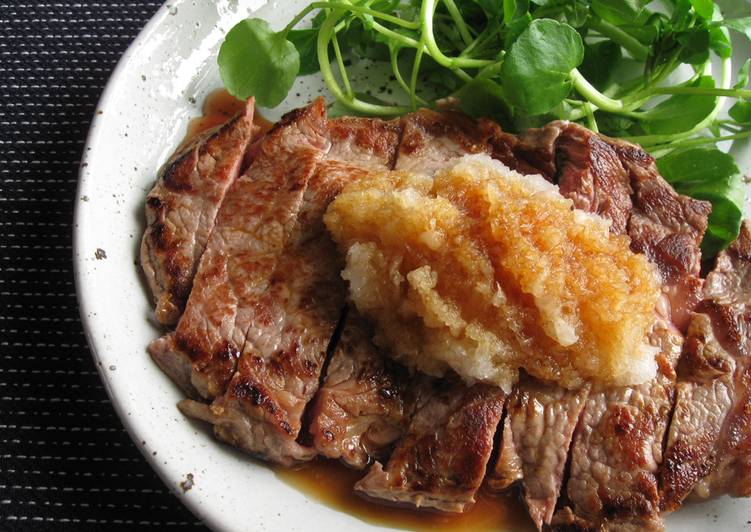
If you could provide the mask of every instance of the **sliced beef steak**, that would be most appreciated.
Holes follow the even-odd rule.
[[[305,408],[317,390],[329,343],[344,306],[346,288],[340,275],[343,265],[334,245],[324,230],[322,218],[326,208],[344,185],[372,171],[390,169],[399,138],[398,125],[383,122],[349,119],[333,123],[332,147],[319,162],[304,191],[295,222],[263,292],[247,302],[244,319],[250,324],[236,369],[225,391],[211,406],[182,403],[183,410],[214,423],[216,435],[253,454],[273,462],[287,465],[312,458],[316,450],[298,443]]]
[[[727,494],[739,496],[751,494],[751,481],[748,455],[751,450],[751,373],[749,359],[751,344],[751,223],[744,221],[739,238],[725,251],[718,256],[714,270],[708,275],[704,290],[705,298],[692,316],[687,339],[679,367],[678,397],[667,443],[666,456],[661,473],[660,484],[663,509],[674,511],[692,491],[698,496],[704,498]]]
[[[375,459],[380,459],[402,435],[409,422],[418,393],[412,388],[419,388],[400,365],[392,363],[372,342],[372,331],[359,317],[347,320],[340,343],[331,360],[327,375],[312,410],[312,423],[310,428],[315,445],[321,454],[333,458],[339,458],[351,467],[362,468]],[[458,113],[437,113],[426,109],[401,118],[403,129],[394,167],[398,169],[428,173],[433,173],[451,159],[468,153],[483,152],[508,153],[514,141],[513,137],[503,134],[498,126],[488,121],[475,122]]]
[[[683,337],[670,325],[661,321],[651,335],[651,342],[660,349],[658,364],[661,370],[655,380],[636,387],[619,387],[592,391],[587,400],[572,444],[570,462],[570,477],[567,484],[567,495],[577,519],[594,527],[616,528],[651,523],[659,527],[659,499],[657,487],[658,468],[662,461],[662,445],[673,404],[674,382],[673,368],[680,354]]]
[[[681,379],[676,386],[676,403],[669,431],[664,460],[660,475],[660,492],[662,509],[669,512],[677,509],[699,481],[711,471],[715,461],[713,456],[721,433],[723,423],[732,405],[735,393],[734,376],[736,368],[735,359],[721,348],[715,337],[709,317],[704,314],[695,314],[692,318],[679,368]]]
[[[678,194],[658,173],[654,159],[637,146],[623,142],[611,141],[630,176],[633,195],[634,209],[628,223],[628,233],[632,240],[631,248],[636,252],[643,253],[658,266],[669,303],[672,322],[683,332],[687,329],[690,314],[702,297],[702,282],[700,278],[701,256],[700,244],[706,230],[712,204]]]
[[[365,477],[355,485],[355,489],[370,497],[391,502],[433,508],[448,512],[463,512],[474,503],[476,493],[482,482],[493,446],[493,439],[502,414],[505,396],[499,388],[478,384],[468,388],[464,383],[433,380],[427,386],[431,387],[413,418],[406,435],[399,443],[385,466],[376,461]]]
[[[320,370],[324,362],[329,342],[344,304],[345,287],[338,274],[341,269],[335,246],[324,234],[282,254],[265,293],[256,300],[252,324],[236,370],[225,391],[210,406],[190,400],[181,401],[180,408],[185,413],[212,423],[217,437],[265,460],[287,465],[313,458],[315,450],[298,444],[296,440],[300,431],[304,408],[318,388]]]
[[[456,112],[437,112],[425,109],[402,117],[403,132],[395,167],[395,169],[430,175],[446,165],[451,159],[474,153],[491,153],[493,149],[490,142],[500,130],[497,125],[485,120],[475,121],[463,114]]]
[[[513,151],[516,156],[530,163],[549,179],[558,183],[562,194],[570,198],[577,208],[597,213],[611,221],[611,232],[632,237],[632,250],[645,254],[657,265],[665,288],[664,309],[659,309],[666,319],[674,321],[685,330],[687,313],[697,302],[702,283],[699,277],[700,243],[706,228],[709,204],[678,195],[659,175],[653,159],[638,146],[600,136],[578,125],[565,122],[554,122],[543,128],[523,133]],[[596,391],[589,396],[576,432],[571,454],[571,477],[567,485],[567,493],[573,508],[566,510],[573,519],[564,519],[565,511],[554,521],[562,526],[626,526],[659,525],[656,473],[662,457],[662,436],[668,423],[673,401],[674,369],[682,339],[678,331],[666,322],[655,329],[653,341],[664,350],[659,358],[661,374],[656,381],[640,386]],[[518,456],[509,451],[505,455],[508,461],[499,461],[501,485],[520,477]],[[575,420],[580,407],[574,403],[562,417]],[[529,397],[544,403],[546,395],[532,390]],[[520,434],[534,433],[533,425],[517,429]],[[558,449],[544,447],[543,454],[552,456]],[[504,440],[501,457],[508,448],[510,440]],[[506,423],[512,429],[513,412]]]
[[[343,327],[341,337],[330,361],[325,379],[312,407],[312,422],[309,430],[316,450],[328,458],[340,459],[351,468],[363,469],[374,459],[382,459],[384,455],[403,434],[409,422],[415,403],[414,388],[410,386],[412,380],[406,369],[382,354],[372,342],[372,328],[351,308]]]
[[[205,249],[220,206],[229,187],[239,175],[241,165],[252,136],[254,103],[250,98],[243,112],[225,124],[195,139],[171,159],[164,167],[146,201],[146,215],[147,227],[141,243],[140,262],[156,303],[156,320],[165,325],[174,325],[184,309],[200,259]]]
[[[571,199],[576,207],[584,211],[596,213],[611,221],[611,232],[618,234],[624,234],[632,206],[629,174],[622,164],[616,151],[604,138],[578,124],[557,120],[540,129],[532,129],[522,134],[513,152],[517,159],[529,161],[539,172],[550,180],[558,183],[561,194]]]
[[[517,483],[521,484],[523,497],[533,520],[538,529],[550,523],[560,491],[572,437],[589,392],[588,387],[573,391],[531,378],[525,378],[516,387],[507,401],[506,414],[498,459],[494,468],[488,476],[488,487],[494,491],[501,491]]]
[[[293,230],[307,184],[329,146],[326,131],[325,109],[322,100],[304,109],[291,113],[260,141],[253,165],[231,187],[218,213],[216,223],[201,261],[185,311],[175,331],[153,342],[149,347],[151,355],[161,368],[191,396],[214,397],[222,393],[234,371],[237,360],[245,344],[246,334],[252,323],[250,317],[258,298],[266,293],[278,258]]]

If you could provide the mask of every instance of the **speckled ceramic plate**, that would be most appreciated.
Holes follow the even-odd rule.
[[[185,133],[187,121],[200,113],[200,104],[208,93],[221,85],[214,59],[225,31],[257,8],[254,16],[266,18],[273,27],[281,27],[304,2],[281,0],[262,6],[264,0],[172,0],[162,7],[122,58],[101,99],[82,162],[76,219],[75,257],[79,302],[87,337],[106,388],[128,432],[163,480],[199,518],[216,530],[365,530],[377,527],[315,501],[281,481],[272,470],[214,441],[207,429],[184,418],[174,406],[182,394],[156,367],[145,351],[146,344],[161,332],[152,319],[152,306],[135,262],[144,225],[143,202],[157,171]],[[726,499],[688,507],[668,519],[670,530],[741,530],[751,519],[751,503]],[[298,80],[291,97],[274,113],[264,113],[273,120],[283,111],[305,103],[325,90],[316,76]],[[746,146],[735,146],[734,151],[748,173],[751,159]],[[184,490],[189,474],[192,479],[192,489]]]

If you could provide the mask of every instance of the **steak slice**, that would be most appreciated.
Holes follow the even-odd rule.
[[[622,141],[609,140],[629,174],[633,196],[634,209],[628,222],[628,233],[632,240],[631,247],[633,251],[644,254],[658,266],[669,307],[668,311],[672,321],[680,331],[686,332],[690,314],[702,298],[702,282],[700,278],[701,258],[700,245],[707,227],[711,206],[709,202],[697,200],[677,193],[659,174],[654,159],[639,147]]]
[[[329,145],[323,100],[319,100],[308,107],[288,114],[257,145],[253,163],[246,173],[233,183],[218,213],[216,223],[201,261],[185,311],[175,331],[151,343],[149,351],[156,362],[189,396],[212,398],[223,392],[235,369],[236,362],[245,344],[247,331],[252,325],[253,313],[259,297],[267,293],[278,258],[294,228],[307,184]]]
[[[330,361],[325,379],[312,406],[312,422],[309,429],[316,451],[329,458],[339,459],[349,466],[358,469],[363,469],[374,459],[383,459],[385,452],[404,434],[415,406],[415,397],[410,385],[412,380],[407,369],[380,353],[372,341],[373,332],[368,323],[356,313],[355,309],[349,309],[341,336]]]
[[[487,120],[476,121],[459,112],[436,112],[425,108],[402,117],[403,132],[397,159],[394,169],[421,174],[432,175],[452,159],[468,154],[483,153],[491,154],[493,150],[490,142],[500,130],[498,126]]]
[[[561,194],[573,201],[575,207],[588,212],[596,213],[611,221],[611,232],[624,235],[632,207],[630,178],[616,151],[605,138],[578,124],[562,121],[555,121],[539,129],[532,129],[523,133],[514,149],[514,154],[518,159],[529,161],[540,173],[551,181],[558,183]]]
[[[332,357],[324,383],[311,410],[312,418],[310,429],[314,444],[323,456],[340,459],[352,468],[363,468],[375,459],[382,459],[404,432],[413,413],[418,394],[413,388],[420,388],[401,365],[394,363],[372,343],[373,331],[363,320],[353,314],[347,319],[340,342]],[[405,171],[432,173],[455,157],[474,152],[496,152],[501,156],[507,156],[515,141],[514,137],[502,133],[498,126],[488,121],[476,122],[459,113],[439,113],[427,110],[421,110],[400,119],[403,130],[394,166]]]
[[[521,484],[523,497],[531,517],[538,529],[550,523],[559,496],[572,437],[589,392],[589,386],[576,390],[567,390],[554,384],[527,377],[518,384],[507,401],[506,414],[498,459],[487,480],[488,487],[494,491],[501,491],[517,483]]]
[[[146,201],[146,217],[147,227],[141,242],[140,261],[156,304],[155,317],[161,324],[174,325],[184,309],[200,259],[205,249],[218,211],[227,190],[239,175],[242,162],[252,137],[253,127],[254,102],[252,98],[246,104],[244,111],[223,125],[198,137],[166,163]]]
[[[430,387],[411,421],[407,434],[399,443],[384,468],[378,461],[373,465],[366,476],[355,485],[355,489],[370,497],[395,503],[432,508],[447,512],[464,512],[475,502],[475,495],[481,484],[493,446],[493,439],[502,414],[505,396],[500,388],[479,384],[469,387],[462,383],[434,379],[425,386]]]
[[[265,291],[248,305],[247,320],[251,324],[246,334],[246,341],[235,372],[224,393],[210,407],[184,401],[181,407],[184,411],[213,423],[217,436],[257,456],[276,463],[287,465],[311,459],[316,451],[298,443],[305,408],[317,390],[329,343],[342,313],[346,291],[340,275],[342,265],[334,244],[324,230],[322,219],[325,209],[345,184],[375,170],[384,170],[391,166],[399,137],[398,124],[358,119],[334,121],[329,128],[333,146],[319,163],[304,192],[300,209],[286,246],[281,253]]]
[[[217,437],[251,454],[272,462],[287,465],[311,459],[316,455],[315,449],[299,445],[296,440],[300,431],[304,408],[317,389],[320,371],[324,362],[329,342],[344,304],[345,286],[338,274],[341,268],[335,246],[325,234],[283,253],[265,293],[256,300],[253,320],[242,355],[224,394],[209,405],[185,399],[178,405],[183,413],[212,423]]]
[[[576,518],[594,528],[637,527],[649,523],[659,528],[659,499],[657,487],[658,466],[662,463],[662,445],[673,404],[674,384],[673,368],[679,356],[683,338],[675,328],[665,322],[660,322],[651,335],[650,342],[661,349],[658,358],[659,373],[653,381],[634,387],[617,387],[592,391],[587,399],[572,445],[570,463],[570,477],[567,484],[567,494]]]
[[[751,400],[750,394],[751,375],[748,357],[751,352],[751,223],[745,221],[737,241],[718,256],[714,270],[708,275],[704,290],[705,298],[692,316],[688,336],[679,366],[678,396],[668,438],[665,461],[661,472],[660,483],[663,508],[667,511],[675,511],[692,491],[701,498],[715,497],[726,493],[736,496],[751,495],[751,481],[748,455],[751,450]]]

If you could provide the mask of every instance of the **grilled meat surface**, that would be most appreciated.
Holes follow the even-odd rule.
[[[239,174],[242,162],[253,133],[254,100],[250,98],[243,112],[225,124],[198,137],[166,163],[146,201],[146,214],[147,228],[141,241],[140,262],[156,304],[155,317],[161,324],[174,325],[184,309],[200,259],[203,254],[217,214],[226,192]]]
[[[314,449],[298,444],[305,409],[317,390],[329,343],[344,306],[346,288],[339,274],[342,268],[338,254],[321,221],[325,208],[346,183],[371,171],[389,167],[398,139],[398,132],[391,123],[368,124],[371,136],[361,135],[363,122],[354,119],[335,124],[335,142],[318,163],[315,171],[304,188],[301,205],[286,245],[279,255],[272,275],[262,294],[248,306],[246,319],[250,324],[236,369],[223,395],[210,406],[211,416],[202,416],[213,423],[218,437],[267,460],[286,465],[311,459],[316,454]],[[326,128],[326,136],[330,138],[330,128]]]
[[[497,429],[500,433],[498,459],[488,472],[488,486],[496,491],[519,485],[535,525],[557,529],[661,529],[660,511],[676,510],[685,498],[751,494],[750,346],[751,228],[745,223],[738,241],[719,257],[706,282],[700,278],[700,243],[706,228],[710,204],[679,195],[658,174],[653,159],[637,146],[598,135],[576,124],[557,122],[513,137],[488,120],[474,121],[458,113],[422,110],[392,122],[357,118],[327,120],[322,101],[290,114],[250,148],[253,107],[218,130],[197,140],[166,168],[146,202],[149,224],[142,246],[144,269],[157,302],[157,320],[170,325],[184,312],[175,330],[150,344],[149,351],[163,370],[193,399],[180,402],[181,412],[212,423],[218,437],[268,461],[288,465],[322,455],[361,469],[376,461],[355,489],[371,498],[452,512],[469,509],[485,475]],[[645,254],[660,270],[664,296],[650,340],[660,349],[658,378],[641,386],[571,391],[525,377],[507,400],[499,389],[413,374],[385,357],[368,324],[352,310],[345,316],[338,344],[330,342],[346,300],[340,260],[320,220],[328,205],[345,184],[372,171],[398,169],[431,175],[453,158],[469,153],[485,153],[524,173],[542,173],[580,208],[610,219],[612,232],[630,235],[633,250]],[[239,177],[243,157],[252,163]],[[506,418],[498,429],[506,402]]]
[[[659,497],[657,489],[657,477],[662,458],[663,437],[668,425],[672,408],[674,384],[671,370],[681,352],[682,336],[669,324],[661,324],[653,333],[652,342],[660,348],[661,368],[666,368],[653,381],[636,387],[619,387],[592,391],[586,401],[571,449],[570,476],[566,487],[567,495],[576,516],[590,523],[593,528],[604,526],[613,527],[646,522],[659,523]]]
[[[267,292],[278,259],[295,227],[296,216],[302,204],[306,186],[329,146],[326,131],[325,109],[321,100],[304,109],[291,113],[261,140],[253,163],[246,173],[232,184],[218,213],[216,223],[201,261],[185,311],[174,331],[152,343],[148,349],[156,362],[192,397],[200,396],[211,399],[221,394],[232,377],[239,356],[243,352],[249,330],[254,326],[253,316],[259,301]]]
[[[493,446],[493,438],[502,414],[505,395],[500,388],[479,384],[469,387],[459,381],[426,379],[424,395],[405,435],[400,441],[385,466],[378,462],[372,466],[365,477],[356,484],[355,489],[373,498],[420,507],[427,507],[449,512],[463,512],[474,503],[476,493],[482,483]]]
[[[489,488],[494,491],[502,491],[517,483],[521,484],[523,498],[531,517],[538,529],[550,523],[560,492],[572,437],[589,392],[589,387],[585,386],[577,390],[568,390],[551,383],[545,383],[528,376],[519,382],[507,401],[505,418],[497,462],[489,473],[487,481]]]
[[[325,379],[311,409],[312,422],[309,430],[316,450],[324,456],[341,460],[350,467],[363,470],[373,459],[384,459],[386,453],[403,434],[407,427],[416,403],[414,380],[405,368],[382,354],[372,341],[373,328],[351,308],[346,318],[339,341],[329,363]]]
[[[707,277],[703,300],[692,315],[684,350],[678,370],[677,398],[667,444],[666,457],[660,480],[663,510],[676,510],[692,491],[699,499],[728,494],[739,497],[751,495],[749,456],[751,449],[751,371],[748,359],[751,347],[751,225],[744,221],[739,238],[717,258],[715,267]]]

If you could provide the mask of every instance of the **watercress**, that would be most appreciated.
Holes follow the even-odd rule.
[[[492,116],[508,129],[521,129],[559,118],[580,122],[594,130],[638,143],[659,158],[661,169],[679,190],[712,201],[714,209],[704,249],[710,255],[725,246],[738,234],[743,188],[730,160],[711,147],[719,141],[751,138],[751,96],[748,61],[736,74],[733,70],[731,33],[751,39],[751,17],[725,18],[714,0],[668,0],[658,10],[650,0],[318,0],[310,3],[278,33],[258,18],[242,21],[227,34],[218,58],[222,79],[230,92],[241,99],[254,95],[261,106],[274,107],[285,98],[296,77],[319,72],[335,99],[338,112],[394,117],[422,106],[434,106],[441,98],[456,97],[467,114]],[[350,65],[359,61],[378,62],[391,71],[398,92],[390,102],[373,97],[371,90],[352,79]],[[682,64],[694,74],[675,76]],[[720,113],[731,98],[727,117]],[[691,181],[680,175],[689,171]]]

